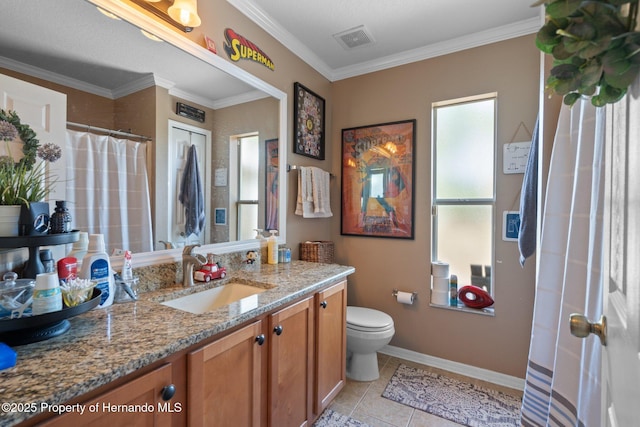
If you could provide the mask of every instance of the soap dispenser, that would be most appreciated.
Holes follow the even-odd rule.
[[[257,232],[256,233],[255,239],[259,240],[260,246],[260,252],[261,260],[266,260],[268,255],[267,240],[264,235],[262,229],[255,229],[253,230]],[[265,261],[260,261],[263,262]]]
[[[268,257],[268,264],[278,264],[278,245],[276,236],[277,230],[269,230],[271,236],[267,239]]]

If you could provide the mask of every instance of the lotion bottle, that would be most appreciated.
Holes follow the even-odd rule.
[[[268,230],[271,234],[267,240],[268,256],[268,264],[278,264],[278,245],[276,236],[277,230]]]
[[[78,278],[94,280],[97,283],[96,287],[102,291],[100,304],[97,306],[101,308],[111,305],[113,303],[115,291],[115,282],[111,271],[111,267],[109,257],[105,252],[104,237],[102,234],[90,234],[87,254],[84,256],[80,273]]]

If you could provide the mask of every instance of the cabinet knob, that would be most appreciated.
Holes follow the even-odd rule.
[[[161,396],[164,401],[169,401],[175,394],[176,390],[175,385],[171,384],[168,385],[164,387],[163,387],[162,391]]]
[[[255,340],[258,344],[259,345],[263,345],[265,341],[265,337],[264,334],[259,334],[261,335],[256,336]]]
[[[324,309],[326,309],[328,304],[327,303],[326,299],[324,302],[323,300],[320,304],[320,306]]]
[[[278,326],[274,327],[274,331],[278,336],[282,334],[283,330],[283,329],[282,325],[276,325]]]

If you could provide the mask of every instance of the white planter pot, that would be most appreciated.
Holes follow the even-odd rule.
[[[0,236],[19,236],[19,220],[21,209],[21,205],[0,205]]]

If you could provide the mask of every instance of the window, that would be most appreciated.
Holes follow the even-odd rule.
[[[432,251],[434,260],[448,262],[451,274],[458,276],[458,287],[472,284],[483,288],[493,295],[492,273],[495,197],[495,154],[497,93],[434,103],[432,107],[433,129],[432,181],[433,206],[432,210],[433,232]]]

